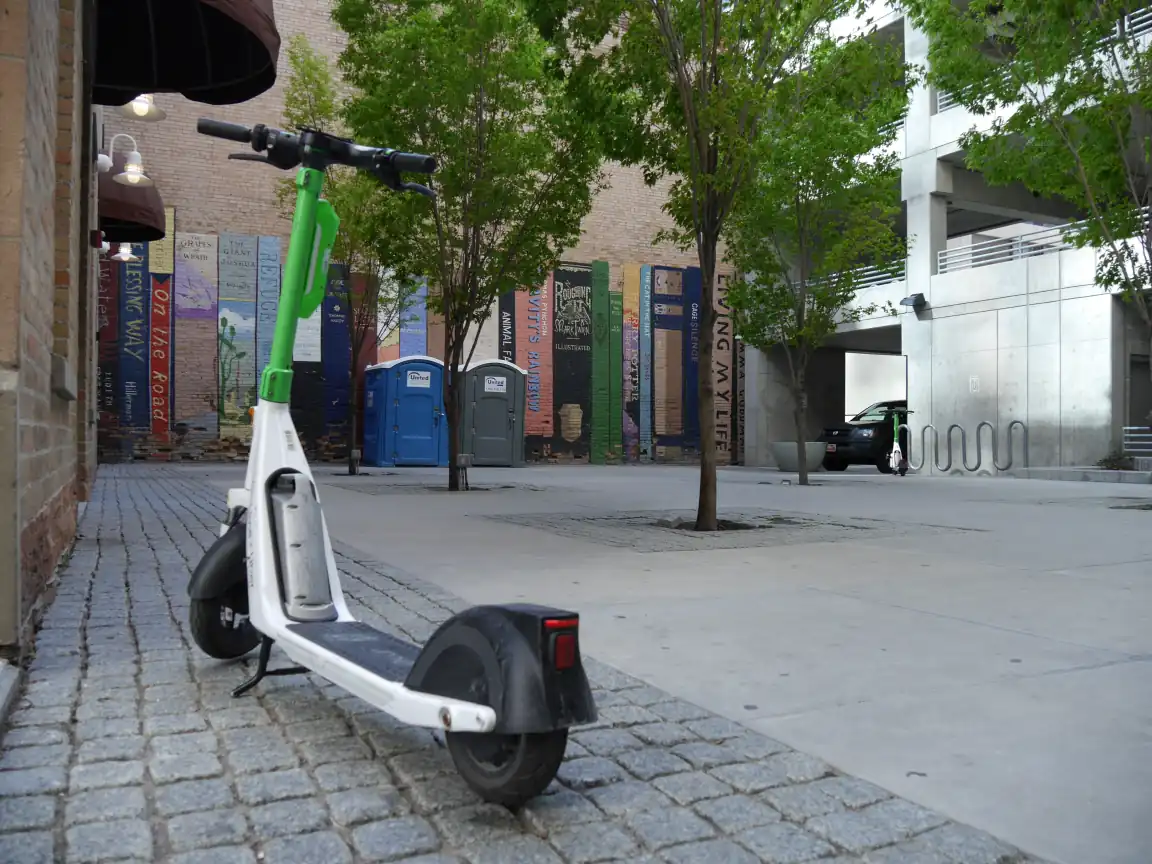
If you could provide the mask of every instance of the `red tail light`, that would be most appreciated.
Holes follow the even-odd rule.
[[[576,635],[571,633],[560,633],[554,639],[553,649],[554,665],[559,672],[572,668],[576,662]]]
[[[544,619],[544,629],[548,632],[554,632],[559,630],[574,629],[579,626],[579,617],[571,617],[573,618],[555,619]]]

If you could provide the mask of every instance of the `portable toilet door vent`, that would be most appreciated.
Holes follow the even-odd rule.
[[[404,357],[381,365],[385,369],[388,380],[385,428],[388,440],[386,446],[389,463],[396,466],[436,466],[442,464],[441,453],[445,439],[444,427],[446,422],[443,406],[443,364],[435,358],[424,356]]]

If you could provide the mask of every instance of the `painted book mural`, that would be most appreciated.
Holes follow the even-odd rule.
[[[98,417],[100,458],[114,460],[128,457],[166,459],[200,458],[246,445],[251,436],[250,408],[256,404],[260,374],[269,359],[279,302],[283,244],[280,238],[235,234],[212,235],[174,231],[171,209],[166,240],[130,248],[139,261],[119,262],[106,257],[101,260],[98,293]],[[331,296],[322,309],[299,322],[291,407],[300,434],[309,453],[346,449],[345,432],[352,375],[349,315]],[[361,349],[358,367],[375,362],[378,348],[373,341]],[[346,273],[334,264],[330,284],[342,286]],[[370,330],[375,331],[375,313],[364,316]],[[366,284],[356,275],[351,285]],[[333,449],[332,437],[342,438]]]
[[[743,442],[743,346],[735,341],[727,300],[728,276],[718,276],[714,293],[713,356],[710,370],[700,366],[703,288],[698,270],[649,263],[563,262],[537,284],[499,296],[481,334],[474,363],[496,358],[519,365],[526,373],[525,437],[528,461],[555,460],[599,463],[669,461],[694,457],[699,448],[698,376],[710,374],[715,394],[715,437],[720,465],[739,460]],[[279,304],[284,244],[278,237],[225,233],[217,235],[176,231],[170,212],[168,239],[131,248],[138,261],[101,260],[98,294],[98,415],[102,458],[210,459],[215,453],[242,455],[251,437],[250,409],[256,403],[261,371],[268,363]],[[366,278],[333,263],[325,301],[310,318],[298,320],[290,411],[310,457],[342,458],[350,444],[349,412],[354,388],[363,388],[363,369],[379,360],[442,352],[443,322],[427,308],[431,287],[423,280],[392,334],[377,334],[374,311],[361,321],[356,298],[368,294]],[[357,439],[363,430],[363,399],[357,399]]]

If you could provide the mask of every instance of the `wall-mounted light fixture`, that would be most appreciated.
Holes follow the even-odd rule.
[[[97,158],[97,167],[99,172],[103,173],[112,169],[113,163],[112,155],[117,139],[124,138],[131,142],[133,148],[125,158],[124,170],[112,178],[118,183],[131,186],[153,186],[153,181],[145,174],[137,143],[133,137],[124,133],[119,133],[112,138],[109,145],[108,154],[100,153]]]
[[[928,304],[924,294],[920,293],[916,293],[903,298],[900,302],[900,306],[911,307],[914,312],[919,312],[925,308]]]
[[[166,118],[166,112],[162,109],[155,105],[154,98],[151,94],[141,94],[131,101],[119,107],[118,112],[122,117],[149,122],[158,122]]]
[[[118,252],[109,259],[121,263],[130,263],[139,262],[141,258],[132,253],[132,243],[121,243]]]

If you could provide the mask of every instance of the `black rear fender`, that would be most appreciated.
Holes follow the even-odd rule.
[[[228,597],[237,602],[242,598],[246,608],[247,594],[246,590],[247,578],[246,555],[246,522],[237,522],[207,550],[192,574],[188,589],[189,597],[194,600],[213,600]],[[234,611],[246,613],[247,608]]]
[[[579,652],[578,615],[558,609],[525,604],[519,605],[473,607],[460,613],[441,625],[427,642],[404,683],[411,690],[492,706],[497,716],[495,734],[526,734],[547,732],[596,721],[597,713]],[[563,645],[561,661],[557,660],[559,636],[573,638]]]

